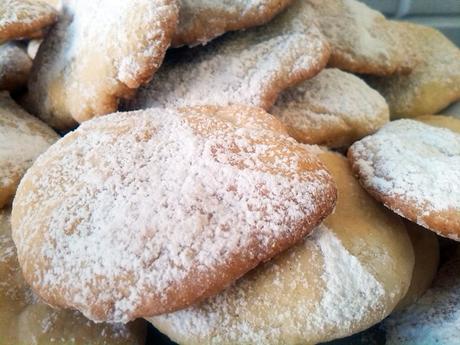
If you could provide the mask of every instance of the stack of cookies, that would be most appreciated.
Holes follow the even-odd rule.
[[[385,344],[372,335],[386,333],[387,344],[457,344],[460,327],[460,144],[460,119],[436,114],[460,98],[460,50],[436,29],[390,20],[356,0],[246,0],[224,1],[194,0],[3,0],[0,4],[0,321],[0,345],[55,344],[158,344],[160,340],[151,336],[153,326],[177,344]]]

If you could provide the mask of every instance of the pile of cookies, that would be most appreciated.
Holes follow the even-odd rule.
[[[147,334],[148,323],[178,344],[372,344],[372,325],[386,333],[386,344],[456,344],[460,328],[460,119],[436,114],[460,98],[460,49],[434,28],[390,20],[356,0],[246,0],[224,1],[194,0],[2,0],[0,10],[0,344],[159,344]]]

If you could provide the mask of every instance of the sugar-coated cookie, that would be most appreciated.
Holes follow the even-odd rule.
[[[179,24],[172,40],[172,46],[178,46],[187,45],[192,46],[200,44],[204,44],[216,37],[228,31],[244,29],[263,24],[267,22],[293,2],[293,0],[244,0],[222,1],[196,0],[180,0]]]
[[[130,110],[156,106],[180,106],[245,104],[268,109],[272,106],[280,92],[286,88],[316,75],[325,65],[329,56],[329,49],[324,37],[307,15],[305,2],[298,0],[268,25],[241,32],[231,33],[213,41],[204,47],[171,51],[161,68],[148,85],[140,90],[134,99],[126,105]]]
[[[331,56],[329,63],[330,67],[335,67],[355,73],[378,75],[387,75],[395,73],[409,73],[416,63],[416,59],[407,53],[400,32],[380,13],[355,0],[304,0],[310,8],[311,20],[317,20],[322,32],[327,38],[331,46]]]
[[[455,345],[459,344],[460,325],[460,251],[457,256],[442,266],[432,288],[415,304],[401,312],[397,313],[386,320],[384,325],[386,332],[387,345],[431,345],[435,344],[446,345]]]
[[[42,122],[29,114],[22,109],[12,100],[7,92],[0,92],[0,208],[10,201],[14,195],[18,184],[23,175],[37,157],[56,141],[59,137],[52,129]]]
[[[87,120],[95,116],[110,113],[117,110],[119,99],[130,96],[140,85],[150,80],[152,76],[161,63],[175,29],[178,13],[178,8],[175,0],[134,0],[130,1],[118,0],[66,0],[58,23],[54,26],[41,45],[36,56],[29,83],[29,93],[25,103],[27,109],[54,127],[63,130],[75,127],[77,123]]]
[[[429,125],[442,128],[446,128],[460,134],[460,119],[456,117],[451,116],[439,115],[422,115],[424,116],[419,116],[414,118],[414,120],[420,121]]]
[[[348,146],[363,137],[374,132],[389,121],[389,114],[388,107],[383,97],[356,76],[336,69],[329,68],[322,71],[312,79],[305,81],[282,92],[270,112],[288,126],[290,134],[300,142],[336,147]]]
[[[417,121],[404,119],[388,123],[376,133],[353,144],[347,153],[354,171],[362,184],[376,199],[384,203],[388,208],[410,220],[434,231],[439,235],[460,241],[460,134],[445,128],[440,128]]]
[[[35,0],[2,0],[0,3],[0,43],[13,39],[35,37],[43,35],[43,29],[52,24],[56,21],[57,14],[54,8],[43,1]]]
[[[157,316],[149,319],[158,329],[180,344],[265,344],[312,344],[346,336],[367,328],[381,320],[390,313],[406,292],[410,283],[414,260],[409,237],[401,220],[376,202],[363,190],[353,176],[346,159],[336,153],[322,152],[319,157],[331,172],[337,184],[338,196],[336,209],[313,233],[299,244],[249,273],[223,292],[197,305],[174,313]]]
[[[151,316],[180,309],[216,293],[257,265],[298,242],[325,218],[334,208],[336,192],[331,176],[317,158],[297,142],[280,131],[275,118],[259,109],[235,106],[226,108],[212,107],[185,108],[180,110],[152,108],[143,111],[113,114],[88,121],[59,141],[38,159],[22,180],[13,204],[12,226],[20,263],[26,279],[46,302],[52,305],[77,309],[93,320],[126,321],[142,316]],[[267,129],[261,128],[257,122],[264,122]],[[250,122],[246,128],[238,124]]]
[[[12,43],[7,43],[0,45],[0,90],[7,90],[12,91],[26,85],[28,76],[32,65],[32,61],[24,50],[16,44]]]
[[[398,26],[400,31],[404,32],[407,39],[404,43],[409,51],[417,53],[420,60],[413,72],[407,75],[398,75],[381,78],[369,78],[369,83],[383,95],[389,104],[391,116],[395,118],[404,118],[437,113],[450,104],[460,99],[460,50],[439,31],[433,28],[406,22],[393,24]]]
[[[126,325],[118,324],[96,324],[88,320],[77,312],[67,310],[55,310],[40,301],[24,281],[18,262],[15,247],[11,237],[10,210],[0,210],[0,340],[1,344],[22,345],[44,345],[55,344],[66,345],[70,344],[77,345],[144,345],[145,337],[145,325],[141,322]]]

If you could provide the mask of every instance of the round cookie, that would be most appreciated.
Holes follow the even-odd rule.
[[[401,310],[415,303],[430,287],[437,273],[438,269],[440,256],[439,247],[439,242],[437,236],[433,233],[409,221],[404,221],[407,229],[413,246],[415,257],[415,264],[410,287],[406,295],[399,303],[396,310]]]
[[[448,129],[436,127],[412,120],[399,120],[388,123],[375,134],[367,137],[353,144],[348,151],[348,155],[355,173],[366,190],[387,207],[406,218],[435,232],[442,236],[456,240],[460,240],[460,135]]]
[[[228,31],[246,29],[250,27],[261,25],[269,21],[277,14],[286,8],[294,0],[250,0],[218,1],[196,0],[180,0],[180,4],[179,21],[177,29],[172,41],[172,45],[176,47],[184,45],[195,46],[193,45],[204,44],[216,37]]]
[[[456,46],[438,30],[432,28],[410,23],[400,22],[402,23],[393,23],[408,37],[405,43],[408,50],[417,53],[420,61],[409,75],[398,75],[382,78],[368,78],[370,85],[382,94],[389,104],[391,116],[397,118],[413,117],[428,114],[435,114],[460,98],[460,49]]]
[[[176,27],[178,8],[175,0],[135,0],[131,1],[117,0],[67,0],[64,5],[59,21],[45,38],[38,51],[29,81],[29,92],[24,105],[32,112],[54,127],[63,130],[73,128],[79,123],[95,116],[110,113],[117,110],[119,99],[129,97],[140,85],[149,81],[162,61]]]
[[[12,100],[7,92],[0,92],[0,209],[12,199],[21,178],[26,171],[37,157],[56,141],[59,137],[55,132],[44,123],[27,113]]]
[[[223,292],[197,305],[174,313],[157,316],[149,319],[158,329],[180,344],[216,344],[313,344],[349,335],[369,327],[386,317],[405,294],[409,286],[414,260],[409,238],[401,220],[369,197],[354,178],[345,158],[333,152],[322,152],[319,157],[331,172],[337,184],[338,198],[335,211],[304,241],[249,273]]]
[[[395,314],[385,321],[384,326],[386,330],[387,345],[396,345],[403,344],[405,345],[458,344],[458,336],[460,332],[460,251],[457,256],[442,266],[432,288],[415,304],[401,312]]]
[[[77,312],[65,310],[55,310],[45,304],[38,299],[24,281],[17,259],[15,246],[11,237],[10,216],[10,210],[0,210],[0,336],[1,344],[28,345],[70,344],[79,345],[143,345],[145,340],[145,325],[139,321],[128,325],[116,324],[94,324]]]
[[[0,46],[0,90],[7,90],[12,91],[26,85],[28,76],[32,65],[32,61],[23,49],[13,43],[6,43],[1,45]]]
[[[372,133],[389,121],[389,114],[388,107],[383,97],[357,77],[351,74],[335,69],[324,69],[315,77],[283,91],[270,111],[288,126],[290,134],[297,140],[304,143],[323,145],[336,148],[348,146],[365,136]]]
[[[329,49],[324,37],[307,15],[305,3],[301,0],[297,1],[268,25],[241,32],[234,32],[213,41],[204,47],[190,49],[174,50],[167,57],[161,68],[150,83],[139,91],[132,101],[127,102],[126,108],[131,110],[152,107],[168,107],[206,105],[218,105],[245,104],[260,107],[266,110],[272,106],[281,91],[315,75],[326,65],[329,55]]]
[[[298,242],[331,212],[335,204],[336,192],[332,178],[321,163],[299,143],[276,130],[263,129],[256,125],[264,117],[268,127],[275,119],[261,110],[248,107],[236,106],[227,108],[209,107],[187,108],[179,110],[153,108],[137,112],[111,114],[85,123],[59,141],[38,159],[22,180],[13,205],[13,235],[18,251],[18,257],[26,279],[46,302],[52,305],[75,308],[92,320],[127,321],[142,316],[150,316],[183,308],[216,293],[257,265]],[[249,127],[237,126],[241,122],[251,122]]]
[[[327,38],[331,46],[331,58],[328,62],[329,66],[356,73],[379,75],[390,75],[396,73],[409,73],[413,68],[416,62],[414,57],[408,54],[399,31],[380,13],[355,0],[305,0],[310,8],[311,20],[317,21],[322,32]]]
[[[0,44],[8,40],[41,36],[44,28],[54,23],[57,18],[57,14],[53,7],[42,1],[26,0],[2,0],[0,3]]]

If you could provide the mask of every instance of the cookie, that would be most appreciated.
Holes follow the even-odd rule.
[[[331,177],[321,163],[295,140],[277,131],[255,127],[258,120],[249,119],[264,116],[268,126],[276,120],[260,109],[239,106],[226,108],[204,107],[173,110],[154,108],[136,112],[114,114],[91,120],[65,136],[38,159],[22,180],[14,202],[12,219],[14,239],[25,278],[45,301],[51,305],[78,309],[91,320],[121,322],[180,309],[216,293],[257,265],[298,242],[331,212],[335,203],[336,191]],[[239,127],[237,121],[252,121],[249,127]]]
[[[389,114],[388,107],[383,97],[356,76],[333,68],[323,70],[315,77],[283,91],[270,111],[288,126],[290,134],[298,141],[309,144],[318,144],[336,148],[348,146],[365,136],[373,133],[379,128],[389,121]]]
[[[119,99],[130,96],[140,85],[150,80],[152,76],[161,63],[175,29],[178,13],[177,3],[173,0],[136,0],[132,1],[88,0],[65,1],[59,22],[54,26],[41,45],[36,57],[29,82],[29,92],[25,104],[30,112],[36,114],[53,127],[62,130],[66,130],[76,126],[78,122],[87,120],[95,116],[110,113],[117,110]]]
[[[103,344],[124,345],[143,345],[145,341],[145,326],[142,321],[127,325],[117,324],[94,324],[77,312],[53,309],[39,300],[28,286],[24,280],[18,263],[15,246],[11,237],[10,216],[10,209],[0,210],[0,281],[0,337],[2,344],[27,345],[33,344],[38,345],[60,344],[91,345]]]
[[[286,8],[294,0],[251,0],[221,1],[193,0],[180,0],[180,4],[179,21],[177,29],[172,41],[172,45],[176,47],[184,45],[195,46],[193,45],[204,44],[216,37],[228,31],[245,29],[263,24],[269,21],[277,14]]]
[[[409,221],[404,221],[407,229],[414,249],[415,259],[415,264],[410,287],[406,295],[399,303],[396,310],[402,310],[415,303],[430,287],[437,273],[438,269],[440,256],[439,247],[439,242],[437,237],[433,232],[429,231]]]
[[[58,135],[44,123],[27,113],[12,100],[7,92],[1,92],[0,95],[0,209],[12,199],[20,180],[25,172],[32,164],[35,159],[58,139]]]
[[[395,118],[404,118],[437,113],[450,104],[460,99],[460,49],[456,46],[438,30],[432,28],[410,23],[397,23],[401,31],[405,31],[408,38],[405,43],[408,49],[418,53],[420,61],[411,74],[404,76],[394,76],[382,78],[369,78],[368,83],[383,95],[389,104],[391,116]]]
[[[24,0],[2,0],[0,3],[0,43],[13,39],[36,37],[42,35],[44,29],[55,22],[57,18],[57,14],[53,7],[42,1]]]
[[[460,331],[460,252],[457,257],[442,266],[432,288],[414,305],[403,311],[392,316],[385,322],[386,336],[388,345],[396,345],[403,344],[405,345],[458,344],[458,335]]]
[[[390,209],[408,219],[433,231],[442,236],[456,240],[460,240],[460,134],[447,129],[436,127],[412,120],[398,120],[387,124],[375,134],[367,137],[353,144],[347,153],[354,171],[362,184],[368,192]]]
[[[0,90],[7,90],[12,91],[17,89],[26,85],[28,76],[32,65],[32,61],[23,49],[16,44],[12,43],[6,43],[1,45],[0,46]]]
[[[173,313],[157,316],[149,319],[158,329],[180,344],[285,344],[313,344],[349,335],[369,327],[388,315],[406,292],[409,286],[414,262],[410,241],[402,221],[371,198],[359,185],[353,176],[346,159],[338,154],[327,152],[319,156],[332,174],[337,184],[338,196],[336,209],[313,233],[299,244],[252,271],[223,292],[198,305]]]
[[[322,32],[327,38],[331,46],[331,56],[329,62],[329,66],[356,73],[379,75],[390,75],[396,73],[408,73],[413,69],[416,59],[407,53],[400,32],[380,13],[355,0],[305,0],[310,8],[311,20],[317,20]]]
[[[460,119],[452,116],[436,115],[423,115],[425,116],[420,116],[413,119],[419,121],[420,121],[429,125],[442,128],[446,128],[460,134]]]
[[[172,51],[152,81],[145,87],[140,89],[135,98],[127,104],[126,108],[132,110],[153,107],[244,104],[260,107],[267,110],[272,106],[280,92],[286,88],[317,74],[326,64],[329,54],[328,46],[324,38],[305,12],[305,5],[302,0],[298,0],[268,25],[243,32],[231,33],[202,47]]]

